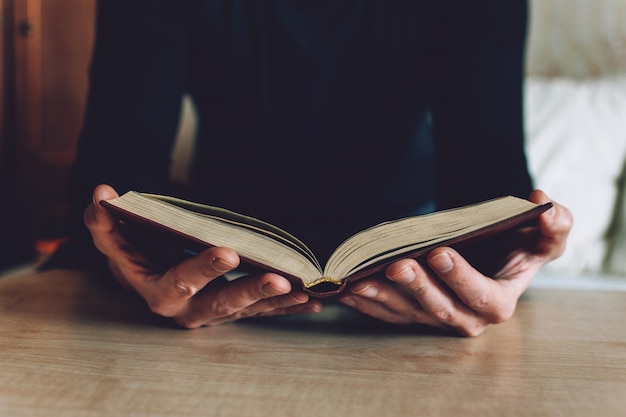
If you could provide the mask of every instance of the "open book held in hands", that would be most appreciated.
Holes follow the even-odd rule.
[[[276,272],[301,285],[305,291],[320,296],[333,294],[342,290],[347,282],[378,272],[394,261],[403,258],[418,258],[436,247],[470,243],[525,224],[551,207],[551,203],[540,205],[515,197],[507,196],[453,209],[385,222],[366,229],[348,238],[335,249],[325,266],[321,265],[312,252],[304,243],[284,230],[260,220],[224,209],[191,202],[171,197],[130,191],[120,197],[100,203],[118,217],[122,233],[132,232],[133,238],[128,240],[141,250],[141,244],[151,244],[191,255],[211,246],[227,247],[235,251],[243,261],[268,271]],[[137,235],[143,235],[142,243],[137,243]]]

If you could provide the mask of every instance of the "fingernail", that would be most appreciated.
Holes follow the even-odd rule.
[[[318,313],[322,311],[322,305],[320,304],[313,304],[308,306],[307,306],[304,311],[304,312],[309,313]]]
[[[350,307],[354,307],[356,306],[356,302],[350,297],[343,297],[342,299],[341,297],[341,302]]]
[[[260,289],[260,292],[265,296],[274,296],[286,293],[282,289],[275,286],[271,283],[267,283],[263,285],[262,285]]]
[[[443,273],[449,272],[454,266],[452,258],[449,253],[443,252],[429,259],[429,264],[437,271]]]
[[[237,265],[233,265],[225,260],[221,258],[217,257],[212,260],[212,266],[215,271],[219,273],[224,273],[229,271],[233,269]]]
[[[355,289],[354,288],[352,292],[361,296],[369,298],[375,298],[378,293],[378,289],[373,286],[369,285],[367,285],[362,288]]]
[[[416,279],[416,275],[414,269],[409,266],[403,269],[389,278],[394,281],[400,284],[410,284]]]
[[[305,303],[310,300],[309,299],[310,297],[306,294],[301,292],[293,291],[289,293],[291,297],[295,302],[299,304]],[[282,294],[286,291],[281,291]]]

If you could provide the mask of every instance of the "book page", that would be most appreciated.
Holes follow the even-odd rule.
[[[251,230],[267,236],[295,249],[300,252],[305,256],[321,270],[322,268],[314,253],[300,240],[286,231],[276,226],[256,218],[238,213],[222,208],[189,201],[174,197],[145,193],[141,193],[142,195],[172,204],[198,214],[221,221]]]
[[[321,269],[317,261],[311,259],[310,250],[301,248],[298,242],[273,233],[273,229],[263,228],[261,234],[258,227],[248,224],[247,219],[240,222],[232,219],[241,220],[242,216],[229,211],[230,220],[218,216],[192,211],[170,202],[170,198],[158,198],[131,191],[118,198],[106,201],[107,205],[116,209],[117,214],[133,221],[211,246],[227,247],[237,252],[244,260],[302,280],[306,283],[318,280],[321,276]],[[207,212],[216,208],[205,206]]]
[[[538,205],[523,199],[508,196],[455,209],[446,210],[420,216],[401,219],[380,224],[358,233],[348,239],[337,248],[330,258],[324,272],[325,277],[344,277],[382,261],[388,259],[461,236],[470,234],[525,212],[535,209]]]

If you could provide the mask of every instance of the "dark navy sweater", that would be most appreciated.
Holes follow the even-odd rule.
[[[171,194],[168,173],[183,93],[192,96],[200,119],[192,170],[192,180],[182,197],[228,208],[273,222],[306,239],[319,239],[319,245],[331,247],[348,234],[381,221],[422,212],[432,207],[445,208],[505,194],[526,197],[532,187],[524,156],[522,96],[527,7],[524,0],[445,1],[371,0],[105,0],[98,3],[97,36],[90,75],[91,89],[76,162],[70,178],[70,205],[78,230],[95,184],[108,183],[121,193],[129,189]]]

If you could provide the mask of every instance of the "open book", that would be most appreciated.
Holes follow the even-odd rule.
[[[129,227],[136,233],[152,233],[152,237],[144,238],[144,243],[150,241],[154,245],[158,235],[164,242],[177,242],[178,250],[192,255],[206,247],[217,246],[232,248],[243,261],[268,271],[274,271],[301,285],[306,292],[321,295],[339,292],[348,282],[379,271],[395,260],[407,257],[417,258],[438,246],[470,243],[529,222],[551,207],[551,203],[538,205],[523,199],[507,196],[475,204],[419,216],[404,218],[378,224],[353,235],[338,246],[323,267],[308,247],[297,238],[286,231],[260,220],[224,209],[191,202],[171,197],[131,191],[115,199],[100,202],[120,220],[122,231]]]

